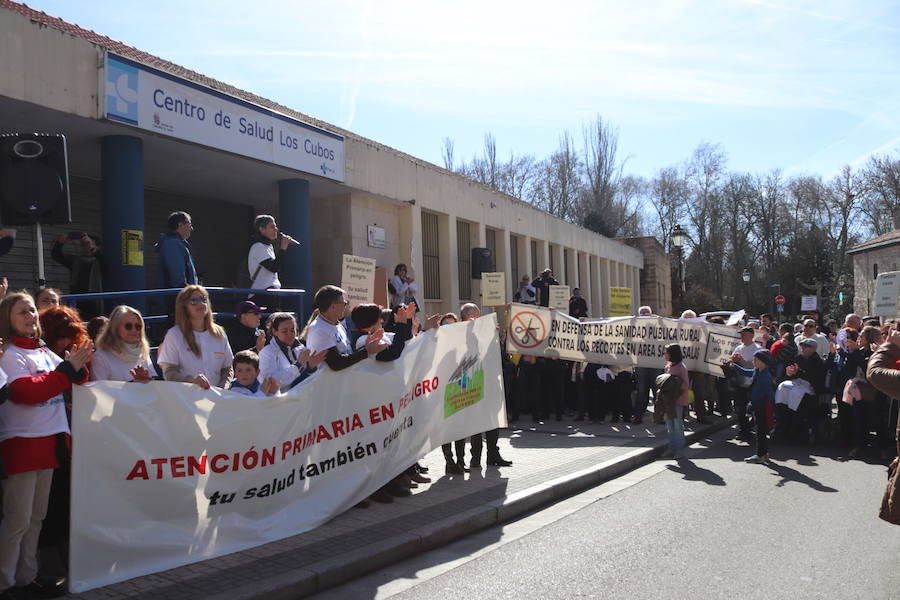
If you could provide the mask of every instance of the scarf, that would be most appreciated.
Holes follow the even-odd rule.
[[[137,365],[142,362],[141,355],[141,345],[137,344],[129,344],[121,341],[118,349],[112,352],[116,357],[124,362]]]

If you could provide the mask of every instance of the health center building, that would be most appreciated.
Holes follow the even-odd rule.
[[[495,270],[505,273],[508,301],[522,275],[534,276],[549,266],[562,284],[581,288],[592,316],[609,315],[611,287],[631,288],[632,315],[640,303],[641,251],[560,219],[463,176],[18,3],[0,0],[0,134],[34,132],[66,135],[72,223],[41,226],[47,284],[68,291],[68,271],[48,258],[54,240],[72,230],[99,234],[110,269],[104,281],[106,291],[156,288],[157,256],[153,249],[171,211],[184,210],[192,215],[195,230],[190,240],[198,272],[206,286],[231,286],[247,279],[247,246],[255,214],[274,214],[281,228],[303,243],[291,249],[281,275],[282,286],[313,291],[326,283],[340,284],[343,254],[372,258],[391,275],[396,264],[406,263],[417,278],[425,313],[456,311],[464,301],[480,302],[480,281],[473,279],[472,248],[490,248]],[[12,289],[35,286],[37,241],[33,226],[18,226],[17,242],[1,263]],[[14,158],[0,155],[0,172]]]

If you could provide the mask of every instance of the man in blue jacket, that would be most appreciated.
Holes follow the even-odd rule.
[[[190,245],[187,241],[193,230],[191,216],[184,211],[178,211],[171,214],[168,218],[168,232],[161,234],[155,250],[159,253],[157,286],[161,288],[180,288],[198,283],[197,276]]]

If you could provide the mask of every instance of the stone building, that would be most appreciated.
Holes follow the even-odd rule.
[[[672,316],[673,307],[672,300],[672,272],[670,258],[659,241],[653,236],[618,238],[624,243],[641,251],[644,261],[644,266],[640,276],[640,293],[641,303],[651,306],[655,314],[663,316]]]
[[[853,257],[854,290],[853,312],[862,315],[867,315],[871,314],[876,279],[879,273],[900,270],[900,227],[898,227],[898,219],[895,215],[894,222],[894,229],[887,233],[862,243],[846,252]]]

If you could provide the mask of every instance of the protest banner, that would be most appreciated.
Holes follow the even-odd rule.
[[[373,302],[375,293],[375,282],[376,260],[369,258],[343,254],[341,286],[345,293],[345,297],[349,302],[349,310],[359,304]]]
[[[507,302],[506,299],[506,291],[505,274],[502,272],[482,272],[482,306],[505,306]]]
[[[74,387],[70,589],[78,592],[261,545],[315,528],[363,500],[440,444],[506,425],[496,316],[492,314],[473,321],[433,329],[410,341],[400,358],[392,363],[367,360],[337,374],[325,367],[284,396],[253,398],[214,388],[205,392],[197,386],[172,382],[98,382]]]
[[[549,307],[567,313],[569,308],[569,300],[571,296],[569,286],[565,285],[550,285],[548,288]]]
[[[629,317],[580,321],[557,311],[531,305],[511,304],[507,350],[521,354],[590,362],[605,365],[621,365],[660,368],[664,367],[663,349],[669,343],[679,343],[682,347],[685,366],[690,370],[722,376],[721,363],[730,356],[740,340],[736,329],[709,323],[702,319],[675,319],[660,317]]]
[[[632,306],[632,292],[631,288],[619,287],[610,287],[610,302],[609,317],[618,317],[631,315],[635,313]]]

